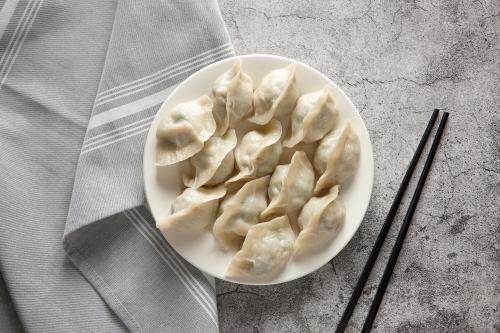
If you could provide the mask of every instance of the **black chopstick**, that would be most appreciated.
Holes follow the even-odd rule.
[[[404,220],[385,270],[370,309],[361,333],[368,333],[371,329],[382,300],[396,263],[406,235],[427,177],[445,127],[449,114],[450,113],[445,112],[442,118],[425,164]]]
[[[435,108],[426,129],[411,161],[398,191],[374,246],[370,254],[367,262],[354,290],[350,300],[337,328],[336,333],[340,333],[344,332],[368,278],[376,260],[400,204],[418,161],[437,118],[439,110]]]

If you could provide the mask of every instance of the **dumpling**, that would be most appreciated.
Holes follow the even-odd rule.
[[[244,275],[257,278],[262,278],[268,276],[282,267],[287,263],[293,251],[293,247],[295,236],[289,222],[288,216],[284,215],[267,222],[260,223],[251,227],[246,237],[241,250],[237,252],[228,269],[226,276],[242,276]]]
[[[158,143],[156,153],[156,166],[170,165],[187,159],[203,149],[204,144],[214,133],[216,128],[216,124],[212,114],[212,108],[213,104],[211,100],[208,96],[204,95],[194,101],[185,103],[178,104],[165,115],[158,125],[156,134]]]
[[[296,70],[295,72],[296,62],[284,68],[275,70],[266,75],[254,93],[253,98],[253,111],[248,116],[248,121],[261,125],[266,124],[274,117],[276,118],[288,115],[292,110],[298,97],[298,89],[296,83]]]
[[[299,98],[295,107],[290,116],[290,123],[288,131],[283,141],[283,146],[288,147],[292,147],[300,142],[309,143],[317,141],[324,137],[333,127],[336,121],[339,111],[338,107],[328,86],[326,86],[323,91],[304,95]]]
[[[226,184],[240,180],[247,179],[255,179],[272,173],[282,155],[283,151],[280,139],[282,134],[282,125],[278,120],[272,119],[263,129],[248,132],[242,139],[240,143],[235,150],[235,160],[240,172],[235,176],[229,179]]]
[[[290,164],[284,165],[278,165],[270,179],[268,194],[271,201],[269,205],[260,216],[263,221],[274,214],[288,214],[301,209],[308,200],[312,197],[313,193],[315,176],[312,165],[303,151],[296,151],[293,156]]]
[[[216,219],[217,211],[219,207],[219,199],[226,194],[225,186],[221,185],[213,188],[197,188],[199,189],[187,188],[172,204],[172,214],[162,221],[156,224],[157,228],[162,229],[174,228],[180,231],[191,231],[203,228]]]
[[[296,253],[304,248],[321,245],[334,238],[337,234],[344,223],[346,214],[344,202],[339,194],[339,185],[331,188],[329,194],[319,198],[313,197],[307,202],[301,211],[298,218],[298,223],[301,230],[294,244],[294,253]]]
[[[270,176],[266,176],[246,183],[241,189],[234,194],[227,196],[221,203],[218,213],[218,217],[213,226],[213,232],[215,236],[219,241],[222,246],[226,250],[242,241],[246,235],[251,226],[260,223],[260,213],[268,206],[267,195],[267,191]]]
[[[214,136],[206,141],[202,150],[190,158],[190,163],[195,171],[194,179],[184,174],[183,177],[184,184],[189,187],[196,188],[203,186],[214,186],[226,180],[234,170],[234,154],[232,150],[236,146],[237,140],[236,134],[234,129],[230,129],[222,136]]]
[[[318,195],[322,189],[336,185],[344,182],[355,173],[358,165],[360,153],[360,147],[359,138],[357,134],[354,130],[351,123],[348,121],[345,126],[326,135],[320,142],[315,152],[313,163],[314,166],[321,176],[318,180],[313,194]]]
[[[213,85],[212,90],[214,97],[213,115],[217,124],[216,135],[223,135],[228,128],[234,128],[252,108],[253,88],[253,83],[250,77],[241,71],[242,59],[236,60],[231,69],[216,79]]]

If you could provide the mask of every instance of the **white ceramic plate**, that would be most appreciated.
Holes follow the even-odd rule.
[[[299,95],[322,90],[329,83],[333,94],[340,108],[340,115],[335,128],[339,127],[349,119],[359,135],[361,150],[359,165],[355,175],[342,186],[341,191],[346,207],[346,221],[340,232],[331,243],[305,253],[299,257],[292,257],[285,268],[265,279],[257,280],[249,278],[226,278],[225,273],[237,250],[223,252],[211,230],[212,225],[192,233],[180,233],[173,230],[162,230],[163,235],[179,254],[196,267],[208,274],[224,280],[246,284],[260,284],[265,285],[285,282],[301,277],[314,271],[325,264],[339,253],[351,239],[361,224],[370,200],[373,182],[374,168],[372,147],[367,130],[357,110],[342,90],[324,75],[302,63],[296,66]],[[154,219],[159,221],[171,214],[171,204],[185,188],[182,182],[182,173],[190,172],[189,162],[185,161],[175,165],[160,167],[155,167],[156,131],[157,125],[166,112],[177,104],[193,100],[204,94],[211,96],[212,85],[216,78],[229,69],[237,58],[243,59],[242,70],[252,78],[255,89],[266,74],[275,69],[284,68],[295,60],[271,55],[246,55],[223,60],[204,68],[191,76],[179,85],[166,100],[159,110],[149,131],[145,147],[143,165],[146,196]],[[237,128],[238,139],[256,124],[242,123]],[[305,150],[311,161],[316,144],[301,145],[297,148]],[[281,164],[289,163],[294,150],[285,148]],[[282,119],[284,135],[288,127],[288,117]],[[297,219],[295,214],[290,220]]]

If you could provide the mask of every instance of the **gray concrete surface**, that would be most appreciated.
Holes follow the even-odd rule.
[[[341,0],[337,1],[281,0],[252,1],[218,0],[237,54],[266,53],[295,58],[325,73],[345,91],[359,110],[369,130],[375,154],[375,182],[370,206],[359,231],[346,248],[328,264],[314,273],[293,282],[267,287],[248,287],[217,280],[220,332],[330,332],[334,331],[376,238],[411,157],[433,109],[438,107],[451,113],[446,131],[401,254],[376,320],[373,332],[500,332],[500,204],[500,2],[492,0],[437,1]],[[364,320],[404,214],[405,208],[394,225],[350,323],[348,332],[359,332]],[[412,190],[406,195],[403,207],[407,207]]]

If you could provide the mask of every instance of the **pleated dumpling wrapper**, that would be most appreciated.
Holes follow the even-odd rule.
[[[182,194],[172,203],[172,215],[161,221],[156,224],[157,228],[162,229],[166,229],[173,228],[183,232],[201,229],[214,221],[219,207],[219,199],[223,197],[226,193],[226,188],[222,185],[212,188],[200,188],[196,189],[190,188],[186,188]]]
[[[346,214],[344,202],[339,194],[339,185],[331,188],[329,193],[322,197],[312,197],[305,205],[301,211],[298,218],[298,223],[301,230],[294,244],[294,253],[298,253],[305,249],[322,245],[331,240],[337,235],[345,221]]]
[[[268,194],[271,201],[268,207],[261,213],[261,219],[264,220],[270,217],[274,214],[288,214],[301,209],[308,200],[312,197],[313,193],[315,176],[312,165],[303,151],[296,151],[293,156],[290,164],[284,165],[278,165],[270,179]]]
[[[157,138],[156,163],[157,166],[171,165],[189,158],[200,151],[203,147],[205,142],[214,134],[216,128],[216,124],[212,114],[213,103],[208,96],[204,95],[193,101],[179,104],[169,111],[161,120],[157,128],[156,134]]]
[[[292,147],[296,145],[300,142],[309,143],[317,141],[324,137],[333,127],[338,117],[339,109],[327,84],[323,91],[304,95],[299,98],[290,116],[289,128],[283,142],[283,146],[288,147]]]
[[[268,206],[267,195],[267,191],[270,176],[266,176],[247,183],[239,190],[235,193],[229,195],[224,198],[220,206],[218,213],[218,217],[213,226],[213,232],[215,236],[219,241],[222,247],[226,250],[234,246],[238,246],[247,234],[251,226],[260,223],[260,213]]]
[[[264,278],[279,270],[282,267],[286,265],[292,255],[295,236],[293,231],[290,225],[288,216],[284,215],[267,222],[260,223],[251,227],[246,237],[241,250],[237,252],[230,265],[226,274],[227,277],[248,276],[256,278]]]
[[[283,151],[280,139],[282,134],[282,125],[278,120],[273,119],[262,129],[248,132],[242,139],[240,143],[235,149],[235,160],[239,170],[238,174],[227,181],[226,184],[237,181],[247,179],[255,179],[272,173],[282,155]]]
[[[288,115],[292,110],[298,97],[298,89],[296,83],[296,67],[297,63],[293,63],[285,68],[274,70],[264,77],[261,83],[254,92],[253,99],[253,111],[247,117],[250,122],[263,125],[268,123],[273,117],[277,118]]]
[[[203,186],[213,186],[223,182],[228,178],[233,171],[234,167],[234,156],[233,149],[237,143],[237,137],[234,129],[229,129],[223,136],[213,136],[206,141],[202,150],[190,158],[190,163],[195,172],[193,179],[184,173],[183,178],[184,184],[189,187],[196,188]]]
[[[213,85],[212,90],[214,97],[213,115],[217,125],[216,134],[221,135],[225,133],[227,129],[234,128],[252,108],[253,88],[253,83],[250,77],[246,74],[242,72],[242,60],[238,58],[229,70],[216,79]]]
[[[313,163],[314,166],[321,176],[318,180],[314,191],[314,195],[318,195],[322,189],[343,183],[355,173],[359,162],[360,150],[360,144],[358,135],[354,130],[352,124],[348,121],[343,127],[327,134],[320,142],[315,152]]]

